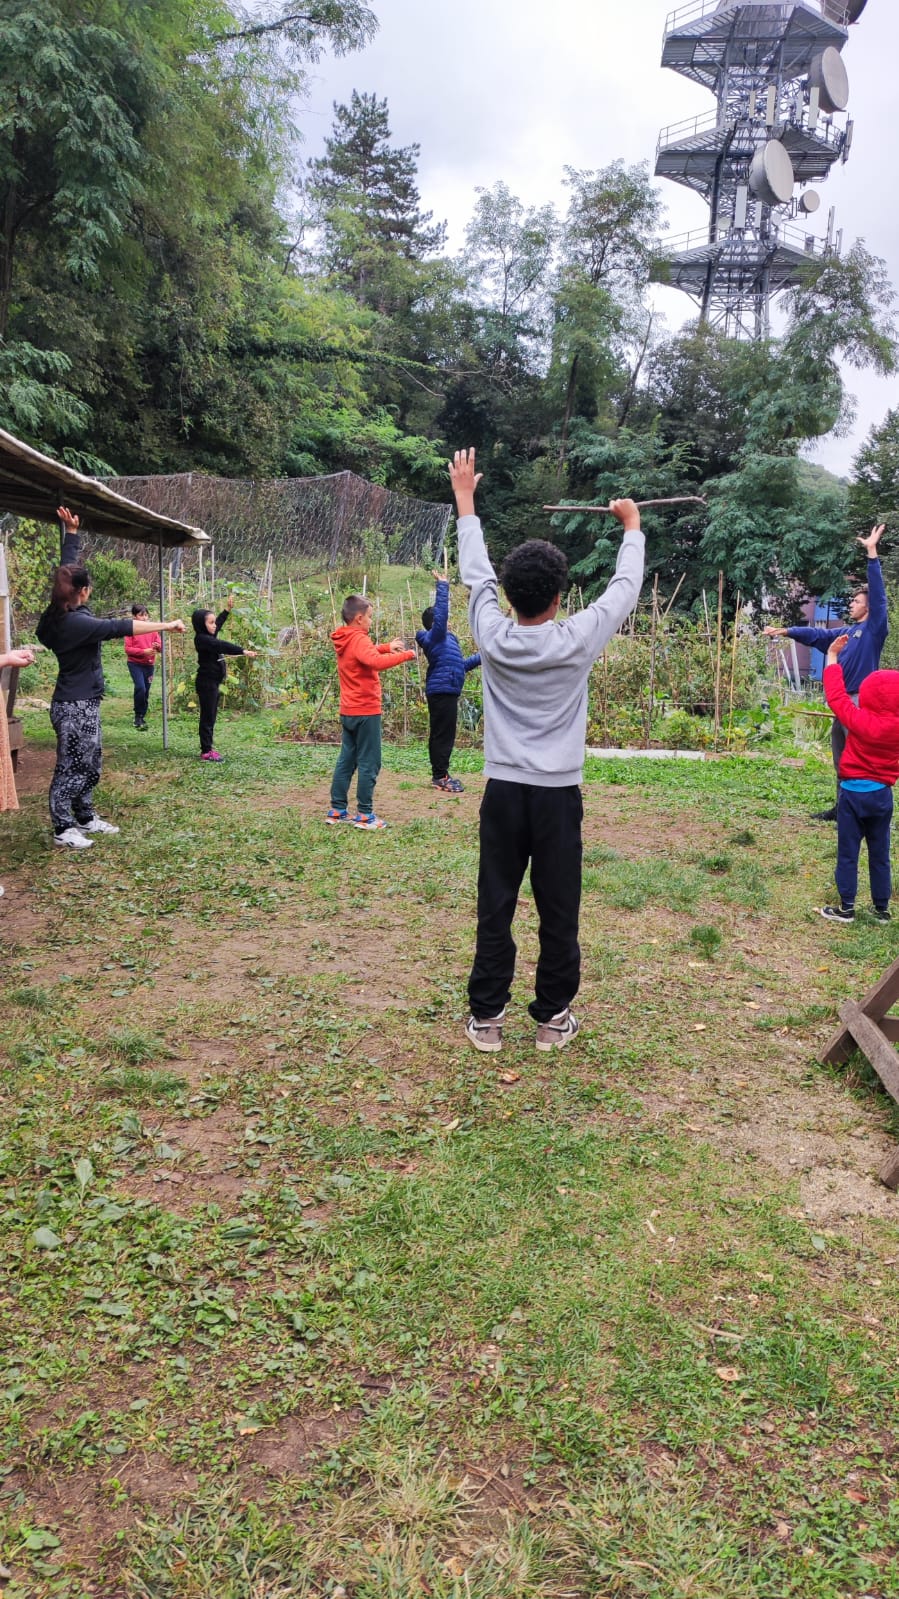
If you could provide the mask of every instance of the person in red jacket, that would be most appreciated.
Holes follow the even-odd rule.
[[[857,707],[847,691],[838,657],[849,641],[847,634],[836,636],[827,653],[823,682],[826,699],[837,720],[847,729],[847,739],[839,766],[836,885],[840,896],[840,906],[822,906],[820,914],[830,921],[846,924],[854,921],[861,841],[867,842],[870,885],[875,921],[890,922],[891,873],[890,860],[890,829],[893,810],[893,787],[899,779],[899,670],[874,671],[860,684]]]
[[[344,624],[330,635],[336,651],[340,689],[341,748],[332,778],[330,808],[325,819],[327,824],[350,822],[362,830],[382,829],[386,824],[373,810],[374,787],[381,767],[381,698],[380,673],[414,657],[414,651],[407,650],[399,637],[380,645],[373,644],[369,637],[373,614],[371,602],[364,596],[350,595],[345,599],[341,611]],[[348,792],[353,773],[358,770],[356,815],[349,816]]]
[[[134,725],[137,730],[145,731],[149,728],[146,719],[150,688],[152,683],[157,655],[162,655],[163,645],[161,635],[155,632],[132,637],[125,637],[124,644],[128,669],[134,685]],[[149,613],[145,605],[135,604],[130,608],[134,619],[146,619]]]

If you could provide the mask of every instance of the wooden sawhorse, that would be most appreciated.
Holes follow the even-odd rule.
[[[845,1063],[855,1048],[860,1049],[876,1072],[886,1091],[899,1104],[899,1059],[894,1044],[899,1038],[899,1017],[887,1014],[899,998],[899,958],[860,1001],[847,1000],[839,1009],[842,1026],[829,1042],[822,1058],[833,1065]],[[878,1174],[880,1181],[894,1192],[899,1188],[899,1149],[885,1161]]]

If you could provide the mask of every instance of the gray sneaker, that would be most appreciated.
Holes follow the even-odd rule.
[[[502,1012],[491,1018],[480,1018],[470,1015],[465,1025],[466,1036],[476,1049],[482,1052],[497,1052],[501,1049],[503,1040],[503,1026],[505,1013],[505,1006]]]
[[[536,1041],[536,1050],[545,1052],[558,1047],[563,1047],[575,1037],[579,1029],[579,1024],[569,1006],[546,1022],[538,1023]]]

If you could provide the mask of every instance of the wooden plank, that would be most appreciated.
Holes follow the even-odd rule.
[[[864,996],[859,1007],[867,1017],[879,1022],[899,999],[899,960],[895,960],[882,977]],[[841,1064],[848,1060],[855,1046],[853,1037],[846,1027],[841,1027],[830,1039],[822,1055],[822,1059],[833,1064]]]
[[[880,1020],[879,1025],[880,1030],[886,1038],[892,1042],[899,1042],[899,1017],[893,1016],[885,1016]]]
[[[880,1182],[894,1192],[899,1190],[899,1150],[894,1150],[881,1167],[878,1174]]]
[[[840,1017],[876,1072],[884,1087],[894,1100],[899,1104],[899,1058],[892,1044],[884,1037],[876,1023],[864,1011],[861,1005],[854,1001],[848,1001],[840,1008]]]

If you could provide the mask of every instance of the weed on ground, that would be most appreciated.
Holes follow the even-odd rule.
[[[334,749],[277,743],[267,717],[223,718],[221,767],[199,765],[192,721],[176,717],[170,753],[128,728],[125,689],[104,710],[108,744],[101,807],[122,829],[76,859],[48,847],[48,729],[35,713],[21,774],[22,812],[2,825],[2,1053],[3,1590],[9,1599],[413,1599],[858,1599],[898,1592],[896,1200],[874,1177],[898,1130],[893,1108],[863,1064],[826,1070],[819,1057],[843,998],[862,993],[896,955],[896,924],[829,928],[812,911],[830,895],[835,833],[806,819],[829,790],[828,769],[737,758],[703,763],[587,762],[583,971],[578,1043],[551,1058],[537,1054],[526,1008],[537,954],[534,900],[523,884],[517,919],[519,966],[502,1055],[478,1057],[461,1037],[476,885],[480,758],[460,751],[461,796],[435,795],[421,745],[387,749],[377,802],[391,824],[381,835],[323,826]]]

